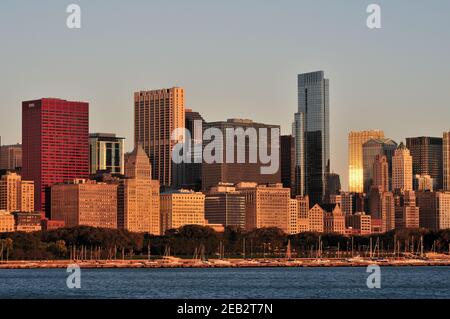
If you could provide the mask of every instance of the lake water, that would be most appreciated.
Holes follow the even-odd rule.
[[[450,267],[387,267],[381,269],[381,289],[368,289],[366,283],[368,275],[365,268],[305,268],[199,269],[81,269],[81,289],[68,289],[66,283],[68,273],[62,269],[0,270],[0,298],[146,298],[155,299],[178,298],[192,299],[215,298],[267,298],[271,299],[318,298],[450,298]]]

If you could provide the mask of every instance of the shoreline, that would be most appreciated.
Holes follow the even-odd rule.
[[[250,260],[236,259],[212,259],[207,261],[203,261],[188,259],[171,258],[169,259],[158,259],[153,261],[143,260],[76,260],[34,261],[16,261],[0,262],[0,270],[5,269],[61,269],[75,264],[84,269],[138,269],[142,268],[155,269],[194,268],[297,268],[320,267],[366,267],[370,265],[376,265],[388,267],[407,267],[418,266],[427,267],[450,266],[450,258],[434,259],[407,259],[403,258],[397,259],[393,258],[389,259],[352,258],[348,259],[329,259],[325,258],[319,259],[254,259]]]

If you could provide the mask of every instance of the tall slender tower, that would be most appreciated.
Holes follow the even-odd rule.
[[[364,189],[363,160],[363,144],[372,139],[379,139],[384,138],[384,132],[379,130],[369,130],[371,131],[350,132],[348,138],[348,163],[349,185],[349,191],[356,193],[363,193]]]
[[[35,181],[35,210],[40,211],[46,211],[48,217],[51,217],[50,206],[50,188],[53,184],[75,179],[87,179],[89,175],[89,104],[85,102],[76,102],[50,98],[45,98],[38,100],[22,102],[22,130],[23,168],[22,175],[23,179]]]
[[[392,189],[395,191],[399,190],[402,191],[412,191],[413,189],[412,180],[413,182],[412,167],[412,157],[410,154],[410,152],[402,142],[395,152],[395,154],[392,159]]]
[[[174,145],[183,140],[184,134],[177,134],[176,139],[171,139],[175,129],[179,128],[184,129],[185,125],[185,103],[184,88],[174,87],[173,88],[148,91],[134,92],[134,108],[135,114],[134,133],[135,145],[141,143],[145,151],[149,156],[152,167],[152,177],[159,180],[162,187],[169,188],[174,185],[174,165],[172,161],[172,149]]]
[[[294,127],[296,146],[296,187],[298,195],[309,195],[310,199],[310,206],[314,206],[314,204],[323,202],[325,198],[327,177],[330,172],[330,151],[329,128],[329,80],[325,79],[323,70],[317,72],[307,73],[298,75],[298,111],[295,116],[295,122]]]
[[[384,155],[376,155],[374,162],[373,169],[373,178],[372,187],[375,187],[383,192],[388,192],[389,190],[389,166],[387,157]]]
[[[126,178],[120,182],[118,189],[118,228],[125,229],[134,232],[150,233],[155,235],[159,235],[161,230],[159,199],[159,182],[151,179],[151,166],[147,155],[140,144],[138,144],[128,158],[125,167],[125,174]]]
[[[443,137],[443,187],[444,191],[450,191],[450,131],[448,132],[444,132]]]

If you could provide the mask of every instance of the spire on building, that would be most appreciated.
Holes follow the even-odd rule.
[[[125,174],[127,178],[134,179],[151,179],[151,166],[149,158],[143,148],[141,143],[138,143],[135,147],[133,151],[130,155],[125,165]]]

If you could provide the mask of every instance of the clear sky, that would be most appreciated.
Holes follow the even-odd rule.
[[[297,109],[296,74],[323,69],[330,80],[331,98],[331,144],[332,170],[340,174],[345,188],[347,184],[347,135],[350,130],[383,129],[386,135],[399,142],[409,136],[426,135],[439,136],[450,127],[450,1],[446,0],[327,0],[280,0],[181,0],[177,1],[163,0],[52,0],[0,0],[0,132],[3,144],[21,141],[21,101],[45,97],[56,97],[90,102],[90,132],[114,132],[127,138],[127,149],[133,146],[133,91],[179,86],[185,87],[187,106],[201,113],[207,121],[221,120],[234,117],[281,125],[284,133],[290,133],[294,113]],[[80,4],[82,11],[82,29],[70,31],[66,26],[66,7],[72,3]],[[380,4],[382,11],[382,29],[372,31],[366,27],[366,7],[372,3]]]

